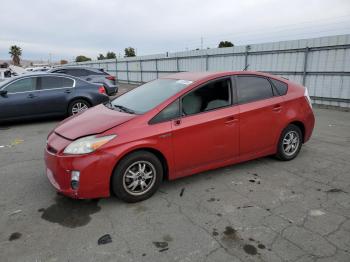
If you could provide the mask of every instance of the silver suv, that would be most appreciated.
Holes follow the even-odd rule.
[[[110,96],[111,96],[115,95],[118,91],[118,86],[116,83],[116,78],[101,69],[98,69],[86,67],[62,67],[60,68],[55,68],[50,70],[49,72],[52,73],[58,73],[70,75],[81,78],[82,79],[91,82],[101,84],[105,87],[106,93]]]

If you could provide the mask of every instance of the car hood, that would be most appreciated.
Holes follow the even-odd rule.
[[[110,109],[103,105],[99,105],[92,108],[77,115],[71,117],[63,121],[55,128],[54,132],[57,134],[70,140],[74,140],[78,138],[90,135],[101,133],[116,126],[126,122],[136,117],[138,115],[135,115],[117,111]]]

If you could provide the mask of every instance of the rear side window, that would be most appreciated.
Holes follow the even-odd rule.
[[[150,124],[154,124],[162,122],[164,122],[175,119],[179,117],[180,117],[180,110],[179,99],[178,99],[172,103],[165,108],[153,118],[150,122]]]
[[[8,85],[5,89],[8,93],[12,93],[25,92],[32,91],[36,89],[36,78],[34,77],[32,78],[27,78],[19,80],[16,81]]]
[[[84,69],[67,69],[67,74],[78,77],[88,76],[90,74]]]
[[[273,79],[270,79],[277,91],[280,96],[281,94],[281,96],[286,94],[288,89],[288,85],[285,83],[281,81]]]
[[[253,76],[237,76],[237,89],[238,99],[239,103],[246,103],[254,101],[261,100],[273,97],[273,93],[272,88],[269,82],[266,78]]]
[[[74,82],[74,81],[68,78],[60,77],[52,77],[49,76],[45,77],[40,77],[39,83],[39,87],[41,90],[50,89],[60,88],[67,87],[72,87]]]

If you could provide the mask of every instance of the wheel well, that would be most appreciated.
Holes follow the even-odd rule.
[[[90,107],[92,104],[91,102],[88,98],[84,97],[75,97],[69,101],[69,105],[75,101],[79,100],[83,100],[89,103]]]
[[[155,149],[151,148],[139,148],[129,152],[122,157],[115,165],[113,172],[110,177],[110,192],[112,192],[112,180],[113,174],[118,165],[120,161],[130,154],[134,153],[138,151],[147,151],[153,154],[161,161],[163,169],[164,174],[163,175],[163,180],[168,180],[168,166],[167,161],[163,154],[159,151]]]
[[[302,133],[302,139],[304,143],[305,131],[305,127],[303,123],[299,121],[296,121],[289,123],[295,125],[299,127]]]

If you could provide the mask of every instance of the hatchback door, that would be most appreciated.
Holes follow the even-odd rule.
[[[275,143],[281,132],[282,126],[282,121],[281,116],[284,110],[283,105],[283,99],[279,96],[274,96],[274,90],[267,78],[253,75],[240,75],[236,77],[237,93],[240,111],[240,155],[244,158],[245,156],[250,157],[262,153],[274,152],[276,146]]]
[[[172,125],[173,153],[177,176],[181,176],[189,174],[199,168],[220,162],[229,161],[237,157],[239,151],[238,141],[239,137],[238,120],[239,109],[238,106],[232,106],[232,91],[231,78],[225,78],[210,82],[186,94],[181,100],[181,107],[182,117],[173,121]]]
[[[71,78],[67,77],[59,76],[42,76],[38,78],[38,87],[39,89],[37,102],[40,107],[40,114],[63,114],[67,113],[69,99],[74,95],[75,80]]]
[[[37,98],[38,98],[36,89],[37,81],[37,77],[26,77],[11,82],[5,86],[4,86],[2,90],[6,90],[8,94],[0,96],[0,119],[11,119],[25,117],[34,116],[38,114],[39,108],[37,104]]]

